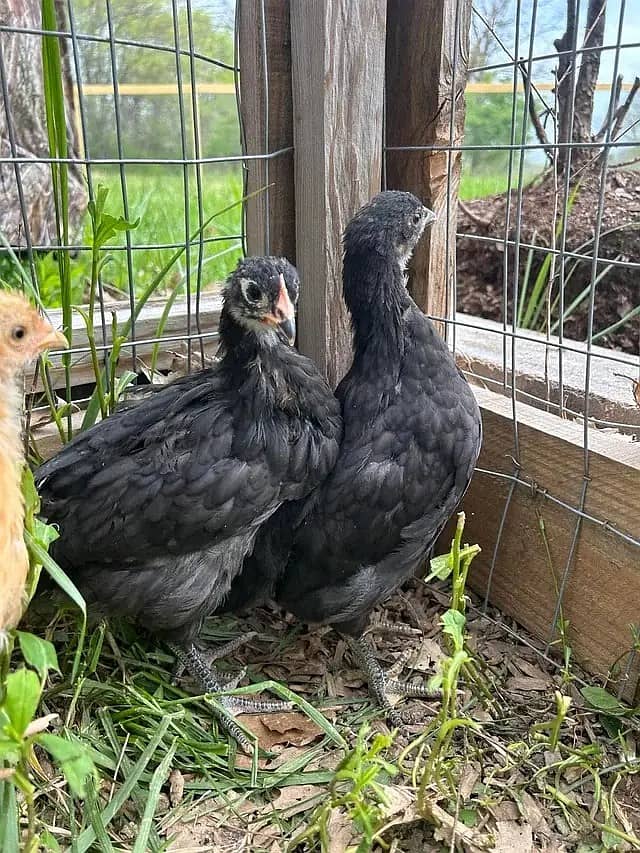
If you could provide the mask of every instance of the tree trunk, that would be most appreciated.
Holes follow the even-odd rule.
[[[592,50],[583,54],[576,88],[573,129],[573,142],[588,142],[592,140],[592,123],[595,91],[598,80],[601,50]],[[601,47],[604,39],[606,0],[590,0],[588,8],[584,48]],[[583,161],[595,153],[587,149],[579,149],[574,150],[574,156],[579,161]]]
[[[576,71],[575,63],[569,52],[575,49],[577,37],[577,0],[567,0],[566,29],[562,37],[553,43],[559,54],[557,76],[558,143],[582,143],[594,141],[594,134],[592,126],[595,93],[600,64],[600,50],[590,50],[582,55],[575,91],[573,122],[571,127],[571,111]],[[589,0],[583,48],[599,48],[603,44],[605,25],[606,0]],[[592,148],[577,145],[572,152],[572,169],[581,166],[596,154]],[[564,171],[569,155],[569,148],[559,148],[557,161],[559,171]]]
[[[56,239],[55,214],[50,165],[37,160],[49,157],[45,111],[41,36],[24,33],[1,32],[0,37],[1,66],[8,95],[8,102],[3,101],[0,111],[0,154],[3,158],[13,156],[30,160],[24,164],[0,163],[0,233],[14,248],[23,249],[28,245],[24,228],[28,228],[32,245],[43,246],[55,245]],[[37,28],[41,26],[40,0],[5,0],[0,11],[0,24],[17,28]],[[61,39],[62,65],[70,156],[76,156],[78,147],[73,96],[73,84],[66,40]],[[72,234],[80,223],[86,207],[86,194],[81,172],[77,166],[69,166],[69,220]],[[62,3],[56,2],[60,29],[67,29]]]

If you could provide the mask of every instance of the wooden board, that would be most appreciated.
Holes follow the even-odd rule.
[[[244,129],[243,152],[249,154],[273,153],[293,146],[293,117],[291,75],[291,45],[289,11],[289,0],[239,0],[239,54],[241,58],[240,79],[240,110]],[[250,255],[272,254],[285,256],[295,263],[295,216],[293,174],[293,151],[267,160],[246,161],[247,192],[251,193],[268,185],[269,189],[246,203],[247,250]],[[266,27],[263,32],[262,10],[263,6]],[[266,45],[266,67],[264,51]]]
[[[464,100],[471,14],[471,0],[389,0],[387,25],[385,142],[387,146],[444,146],[461,144],[463,138]],[[452,153],[449,168],[449,153],[445,151],[390,151],[386,153],[386,188],[411,191],[436,212],[437,220],[418,246],[411,265],[410,289],[415,300],[426,313],[442,317],[451,315],[455,269],[456,212],[461,165],[461,153]]]
[[[473,565],[469,585],[483,597],[488,591],[490,602],[546,642],[557,636],[552,627],[557,585],[566,567],[579,515],[551,500],[545,493],[572,507],[579,507],[583,483],[583,433],[581,424],[565,421],[520,403],[517,408],[522,484],[515,487],[498,546],[493,577],[489,579],[490,565],[512,481],[477,471],[462,505],[468,517],[464,540],[480,544],[483,550]],[[576,660],[592,673],[605,675],[611,665],[631,648],[630,624],[640,625],[640,548],[613,533],[611,527],[640,540],[640,519],[637,504],[640,493],[640,444],[625,437],[589,430],[589,477],[584,512],[607,525],[582,519],[563,601],[563,617],[569,620],[570,643]],[[480,388],[473,388],[482,408],[485,436],[478,468],[512,476],[514,447],[510,400]],[[624,690],[625,699],[635,700],[639,671],[635,665]],[[544,536],[548,542],[550,561],[546,551]]]
[[[366,3],[355,3],[344,0],[291,0],[292,58],[294,113],[296,218],[296,255],[302,281],[299,316],[299,340],[301,349],[315,360],[334,386],[341,377],[351,361],[350,330],[342,299],[342,264],[341,235],[348,221],[358,208],[380,189],[381,178],[386,0],[370,0]]]

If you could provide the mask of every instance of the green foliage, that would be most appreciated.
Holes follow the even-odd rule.
[[[369,724],[363,724],[357,734],[355,746],[338,765],[329,787],[329,798],[318,807],[306,829],[292,840],[288,849],[299,849],[302,842],[306,842],[312,850],[319,841],[322,852],[332,849],[330,829],[330,819],[336,810],[353,822],[360,839],[356,853],[367,853],[372,850],[377,833],[384,824],[385,783],[397,774],[398,768],[384,757],[393,740],[393,736],[379,733],[371,736]]]
[[[57,735],[45,731],[52,717],[34,719],[50,672],[60,672],[56,652],[50,641],[27,632],[18,631],[14,633],[18,640],[22,661],[16,668],[10,669],[14,637],[10,636],[0,652],[0,772],[0,850],[23,850],[27,853],[35,853],[45,841],[37,832],[35,810],[35,789],[31,779],[34,746],[39,746],[48,752],[63,774],[72,793],[83,798],[86,794],[86,780],[96,772],[86,746],[69,734]],[[27,596],[32,597],[43,563],[55,566],[47,552],[49,545],[58,535],[55,529],[38,519],[39,501],[31,473],[25,465],[23,477],[23,495],[25,503],[25,535],[30,555],[30,571],[27,583]],[[27,830],[21,842],[19,814],[16,796],[18,790],[24,800],[27,816]],[[84,603],[70,581],[66,579],[68,587],[84,607]],[[57,572],[64,577],[62,571],[56,566]]]

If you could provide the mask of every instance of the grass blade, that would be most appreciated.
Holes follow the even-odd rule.
[[[157,807],[162,786],[168,776],[177,746],[177,738],[175,738],[166,755],[153,774],[149,788],[147,801],[139,828],[139,832],[132,853],[146,853],[148,846],[148,841]]]
[[[174,715],[164,717],[160,723],[156,732],[135,764],[130,774],[110,803],[101,814],[103,825],[107,826],[124,805],[156,751],[167,731]],[[86,828],[78,838],[77,845],[79,853],[86,853],[94,843],[96,839],[94,828]]]

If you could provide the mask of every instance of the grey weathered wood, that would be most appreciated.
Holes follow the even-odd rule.
[[[243,151],[248,154],[272,153],[293,146],[293,115],[291,81],[291,54],[289,0],[264,0],[266,33],[262,25],[262,3],[258,0],[239,0],[239,35],[241,114],[244,130]],[[293,171],[293,151],[267,160],[247,161],[247,190],[249,194],[271,184],[268,190],[247,202],[246,211],[247,247],[250,255],[271,253],[285,256],[295,263],[295,221]],[[267,65],[265,78],[264,48],[265,44]]]
[[[381,172],[386,0],[370,0],[366,3],[355,3],[348,0],[292,0],[291,9],[295,160],[296,222],[296,257],[302,280],[299,316],[299,340],[301,349],[313,358],[335,385],[350,363],[350,331],[341,295],[342,260],[341,233],[354,212],[380,188]]]
[[[388,0],[386,69],[386,145],[391,146],[444,146],[460,144],[463,138],[464,110],[464,91],[468,59],[471,0]],[[422,309],[435,316],[448,316],[454,308],[452,302],[455,261],[456,212],[461,163],[461,153],[452,153],[450,171],[448,151],[388,151],[386,158],[387,188],[412,191],[437,213],[437,220],[418,246],[411,266],[410,287],[413,296]],[[451,131],[452,106],[454,110],[452,136]]]

